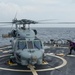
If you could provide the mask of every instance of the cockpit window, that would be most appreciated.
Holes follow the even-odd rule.
[[[33,42],[31,41],[27,41],[28,47],[28,49],[33,49]]]
[[[26,49],[36,49],[34,48],[38,49],[42,49],[42,44],[40,40],[28,41],[23,40],[19,40],[18,43],[17,47],[19,48],[17,49],[23,49],[21,50]]]
[[[27,49],[26,41],[20,40],[22,41],[18,41],[18,49]]]
[[[34,41],[34,48],[41,49],[42,48],[42,44],[41,41]]]

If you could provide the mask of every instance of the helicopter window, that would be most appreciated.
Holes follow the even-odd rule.
[[[27,41],[28,47],[28,49],[33,49],[33,45],[32,41]]]
[[[41,41],[34,41],[34,48],[41,49],[42,47]]]
[[[26,49],[27,47],[26,42],[24,41],[19,41],[18,44],[18,49]]]

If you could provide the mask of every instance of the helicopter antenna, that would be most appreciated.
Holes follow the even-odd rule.
[[[16,18],[17,16],[17,11],[14,18],[14,19],[18,19]]]
[[[30,29],[30,24],[28,24],[28,29]]]

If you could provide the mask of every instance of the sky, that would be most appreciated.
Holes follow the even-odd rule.
[[[14,18],[16,14],[17,19],[28,19],[38,21],[40,20],[53,19],[49,22],[55,22],[53,21],[57,22],[62,21],[67,21],[71,22],[71,21],[75,22],[75,0],[0,0],[0,22],[3,21],[12,21]],[[75,25],[70,25],[72,24],[66,25],[62,25],[64,24],[60,25],[52,24],[53,25],[49,24],[43,24],[45,25],[41,24],[37,24],[39,25],[33,25],[31,26],[38,27],[75,27]]]

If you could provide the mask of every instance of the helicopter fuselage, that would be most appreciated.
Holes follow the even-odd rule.
[[[16,32],[16,38],[13,39],[15,40],[12,40],[13,53],[17,63],[21,64],[22,65],[34,64],[32,65],[36,64],[42,64],[43,60],[44,53],[43,42],[39,39],[37,38],[34,31],[30,29],[24,29],[26,30],[20,29],[19,28]]]

